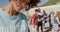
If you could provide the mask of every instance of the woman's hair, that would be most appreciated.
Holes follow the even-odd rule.
[[[28,7],[25,9],[28,9],[29,11],[29,9],[37,6],[37,2],[38,3],[41,1],[39,0],[30,0],[29,4],[28,2]]]
[[[38,2],[39,4],[40,0],[29,0],[29,2],[26,8],[26,9],[30,10],[29,9],[36,6]],[[12,0],[8,0],[10,1]]]
[[[8,0],[10,1],[12,0]]]
[[[35,9],[35,12],[41,12],[37,9]]]
[[[8,0],[10,1],[12,0]]]

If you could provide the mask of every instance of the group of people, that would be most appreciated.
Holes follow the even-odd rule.
[[[38,2],[36,2],[37,0],[33,0],[33,2],[32,2],[32,0],[6,0],[10,2],[8,4],[0,9],[0,32],[29,32],[29,30],[28,30],[28,22],[26,16],[21,11],[24,9],[28,6],[29,9],[31,4],[32,5],[33,4],[33,6],[36,4],[33,4],[33,2],[35,3],[38,3],[40,1],[38,0]],[[1,0],[0,0],[1,1]],[[0,4],[1,5],[1,4]]]
[[[36,32],[39,32],[41,28],[41,32],[45,32],[43,31],[44,29],[45,23],[49,22],[49,28],[50,26],[49,30],[51,30],[54,32],[58,32],[58,29],[59,19],[57,15],[54,14],[56,13],[52,11],[48,16],[48,12],[47,14],[45,10],[42,11],[39,7],[38,9],[35,9],[35,12],[31,18],[30,22],[30,26],[31,24],[33,28],[36,28],[36,31],[34,32],[38,31]],[[48,25],[47,23],[46,27]],[[51,28],[52,26],[52,29]]]
[[[28,21],[25,15],[21,12],[22,10],[29,6],[30,9],[30,5],[32,7],[31,5],[33,5],[33,7],[36,6],[36,3],[38,3],[40,0],[33,0],[33,2],[32,2],[32,0],[8,0],[9,1],[9,4],[7,5],[6,6],[0,9],[0,32],[31,32],[28,25]],[[41,32],[43,32],[43,27],[45,23],[47,23],[49,17],[50,18],[50,21],[49,21],[50,22],[50,27],[52,25],[53,27],[52,28],[56,32],[56,30],[58,29],[58,24],[60,24],[59,22],[59,20],[55,20],[58,19],[58,17],[54,15],[56,13],[52,12],[50,13],[50,16],[47,15],[47,13],[45,12],[45,10],[42,13],[40,9],[37,9],[35,10],[35,14],[31,17],[30,25],[32,25],[34,28],[36,28],[37,32],[39,32],[40,30],[39,29],[41,27]],[[34,1],[38,1],[36,3]],[[32,30],[34,30],[36,32],[36,31],[33,29]],[[42,23],[44,23],[42,24]],[[57,26],[55,27],[55,26]],[[34,2],[34,3],[33,2]],[[34,4],[35,3],[35,4]]]

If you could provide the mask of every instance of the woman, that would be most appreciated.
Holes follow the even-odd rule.
[[[59,20],[57,20],[57,17],[53,11],[52,11],[51,15],[49,16],[51,16],[51,20],[52,28],[52,32],[58,32],[58,24]]]
[[[28,25],[27,22],[28,24],[26,17],[23,13],[19,12],[20,11],[26,7],[29,2],[29,0],[9,0],[10,3],[6,6],[1,9],[0,10],[0,32],[28,32]]]

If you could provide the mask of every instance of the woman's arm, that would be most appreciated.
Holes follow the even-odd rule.
[[[60,24],[59,19],[60,18],[56,17],[57,23]]]

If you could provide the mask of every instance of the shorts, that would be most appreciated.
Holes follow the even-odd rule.
[[[38,24],[38,28],[37,28],[39,32],[39,28],[41,25],[41,31],[43,32],[42,23],[42,21],[39,21]]]
[[[42,26],[42,21],[39,21],[38,23],[38,27],[41,26]]]
[[[47,21],[44,22],[47,23]]]
[[[47,23],[48,19],[43,19],[44,22]]]

